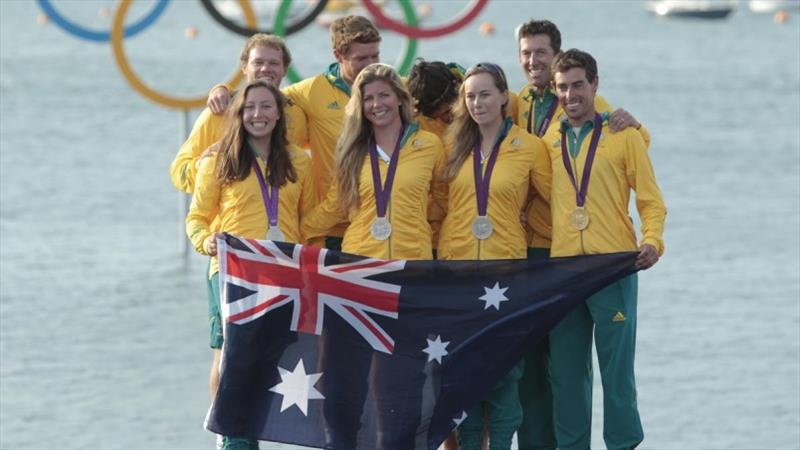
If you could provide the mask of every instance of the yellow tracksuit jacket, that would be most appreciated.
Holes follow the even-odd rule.
[[[527,211],[528,233],[528,246],[534,248],[551,248],[552,220],[550,214],[550,205],[546,203],[542,197],[532,198]],[[527,130],[528,115],[531,110],[531,106],[536,97],[532,88],[529,83],[518,93],[516,108],[515,123],[522,128]],[[602,96],[595,96],[595,108],[597,112],[612,112],[613,108]],[[560,120],[564,117],[563,106],[558,105],[549,126],[548,130],[552,128],[559,129]],[[650,135],[643,124],[638,131],[649,148]],[[555,95],[552,91],[548,89],[549,94]],[[532,124],[536,122],[532,120]],[[532,125],[532,133],[534,128]]]
[[[527,255],[527,236],[520,219],[520,213],[524,210],[531,188],[535,188],[536,196],[547,195],[550,191],[550,166],[546,149],[540,139],[531,135],[516,125],[512,125],[507,135],[501,144],[490,182],[487,213],[495,229],[488,239],[480,241],[471,232],[472,221],[478,216],[472,156],[468,156],[455,178],[448,183],[446,203],[446,215],[441,228],[438,252],[438,259],[476,260],[499,259],[524,259]]]
[[[377,212],[369,156],[365,157],[359,180],[360,208],[349,216],[340,208],[338,189],[335,180],[330,184],[327,197],[312,212],[302,219],[302,233],[307,239],[328,234],[331,227],[346,220],[351,221],[343,236],[342,251],[377,258],[410,259],[432,259],[431,234],[428,213],[428,204],[431,191],[445,189],[438,176],[444,164],[444,151],[440,140],[436,135],[412,127],[407,129],[400,151],[392,190],[386,216],[392,226],[392,233],[388,240],[379,241],[372,238],[370,232],[372,224],[377,216]],[[388,164],[380,160],[379,165],[382,184],[385,180]]]
[[[666,209],[647,151],[647,146],[639,131],[629,128],[614,134],[608,131],[607,121],[603,121],[603,128],[591,172],[585,206],[589,216],[589,226],[582,231],[573,228],[569,221],[569,216],[576,206],[576,193],[564,167],[561,151],[561,120],[557,126],[549,128],[543,140],[548,149],[552,166],[552,181],[551,202],[553,222],[553,234],[551,257],[630,251],[637,250],[637,240],[628,208],[631,190],[636,192],[636,205],[642,224],[641,230],[642,234],[641,244],[652,244],[660,254],[664,252],[663,233]],[[590,140],[590,136],[583,140],[577,158],[569,158],[578,181],[582,177]]]
[[[221,186],[215,177],[216,157],[206,157],[201,160],[197,173],[194,195],[186,221],[186,232],[198,253],[206,254],[202,244],[207,237],[217,230],[252,239],[265,239],[268,227],[268,220],[260,186],[257,177],[253,171],[244,180]],[[304,241],[300,232],[300,220],[302,215],[310,211],[315,204],[315,196],[309,158],[302,149],[292,146],[290,151],[297,178],[296,182],[288,182],[279,188],[278,224],[287,241],[300,243]],[[218,271],[218,258],[212,257],[209,277]],[[256,158],[259,168],[266,175],[266,167],[262,159]],[[218,217],[218,228],[212,228],[210,224]]]

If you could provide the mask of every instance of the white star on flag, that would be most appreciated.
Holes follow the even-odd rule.
[[[504,294],[508,287],[500,288],[498,281],[492,288],[484,287],[485,293],[486,294],[478,299],[486,302],[484,309],[485,310],[489,309],[489,307],[493,307],[499,311],[501,302],[509,300]]]
[[[282,381],[268,390],[277,393],[283,396],[281,408],[281,413],[293,405],[297,405],[303,414],[307,416],[308,399],[324,399],[324,397],[314,386],[323,373],[310,374],[306,374],[303,361],[301,358],[292,373],[285,369],[278,367]]]
[[[428,354],[428,363],[435,359],[438,363],[442,364],[442,357],[448,354],[446,350],[447,345],[449,345],[449,341],[442,342],[440,335],[437,335],[435,340],[427,339],[428,347],[422,351]]]
[[[453,420],[456,426],[460,426],[460,425],[467,417],[467,413],[464,411],[462,411],[461,416],[456,418],[453,418]]]

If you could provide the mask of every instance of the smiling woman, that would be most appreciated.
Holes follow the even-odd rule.
[[[310,161],[303,151],[289,144],[286,137],[286,123],[282,97],[279,90],[269,80],[257,79],[246,85],[228,110],[227,122],[228,127],[222,140],[213,147],[209,155],[200,160],[191,207],[186,220],[186,231],[196,250],[202,254],[212,256],[208,280],[209,320],[211,327],[211,344],[214,354],[211,371],[210,390],[213,399],[219,382],[219,365],[223,340],[219,292],[216,232],[226,232],[253,239],[265,239],[302,243],[299,227],[301,215],[312,208],[315,196],[310,173]],[[222,449],[236,448],[240,444],[249,445],[255,442],[226,436],[222,438]]]

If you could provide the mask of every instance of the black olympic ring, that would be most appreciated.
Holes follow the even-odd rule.
[[[212,0],[201,0],[202,4],[208,12],[216,21],[229,30],[240,35],[248,38],[254,34],[259,33],[274,34],[273,30],[269,29],[255,29],[242,26],[230,20],[222,15],[217,9]],[[318,0],[316,6],[308,14],[304,16],[297,22],[288,24],[285,28],[285,32],[282,36],[288,36],[301,30],[313,21],[324,9],[329,0]]]

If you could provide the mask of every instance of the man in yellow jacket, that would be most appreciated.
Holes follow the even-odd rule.
[[[308,145],[311,151],[312,166],[319,202],[324,199],[331,182],[334,170],[334,158],[336,143],[342,128],[345,113],[344,109],[350,98],[350,88],[353,82],[362,69],[370,64],[379,62],[381,36],[376,27],[366,18],[359,16],[347,16],[335,20],[330,27],[333,51],[335,61],[322,73],[287,87],[284,92],[303,112],[308,134]],[[341,250],[341,238],[347,224],[341,224],[331,230],[326,242],[326,247]],[[225,86],[218,86],[212,92],[212,100],[221,97],[227,105]]]
[[[222,138],[225,130],[225,108],[220,109],[220,103],[205,108],[198,117],[189,136],[179,150],[170,167],[170,174],[173,185],[178,189],[189,194],[193,193],[196,173],[203,155],[211,146]],[[257,79],[266,79],[276,86],[280,85],[292,60],[291,55],[283,39],[276,36],[259,33],[249,37],[240,55],[241,69],[248,82]],[[287,124],[287,137],[290,143],[302,148],[306,147],[306,127],[304,113],[290,100],[283,106]]]
[[[513,99],[516,104],[512,107],[515,123],[529,133],[541,137],[551,129],[558,129],[560,118],[564,116],[564,109],[560,106],[552,85],[551,63],[561,51],[561,33],[555,24],[547,20],[531,20],[519,26],[516,33],[519,49],[519,62],[528,82]],[[519,450],[553,450],[557,447],[553,428],[552,413],[552,398],[548,374],[548,345],[546,340],[527,352],[525,358],[525,373],[520,382],[520,394],[525,416],[518,432]],[[528,229],[528,259],[548,258],[550,254],[552,226],[549,202],[541,196],[531,198],[526,212]],[[618,132],[629,127],[637,128],[648,146],[650,136],[645,127],[623,109],[612,110],[612,106],[600,96],[595,96],[595,107],[597,111],[610,113],[609,123],[611,132]]]
[[[664,249],[662,239],[666,210],[647,151],[647,147],[640,133],[631,128],[615,133],[610,132],[607,114],[597,113],[594,102],[598,84],[597,65],[592,55],[573,48],[556,56],[552,66],[556,96],[567,117],[548,130],[544,137],[552,164],[551,208],[553,220],[552,257],[631,251],[638,251],[637,268],[646,270],[657,262]],[[634,449],[644,438],[637,405],[634,371],[637,299],[637,278],[635,274],[604,289],[573,310],[550,334],[550,371],[553,394],[556,437],[559,449],[585,449],[590,447],[592,378],[591,344],[594,336],[603,385],[604,403],[604,439],[608,449]],[[628,209],[631,191],[635,191],[636,206],[641,220],[641,239],[638,243]]]

